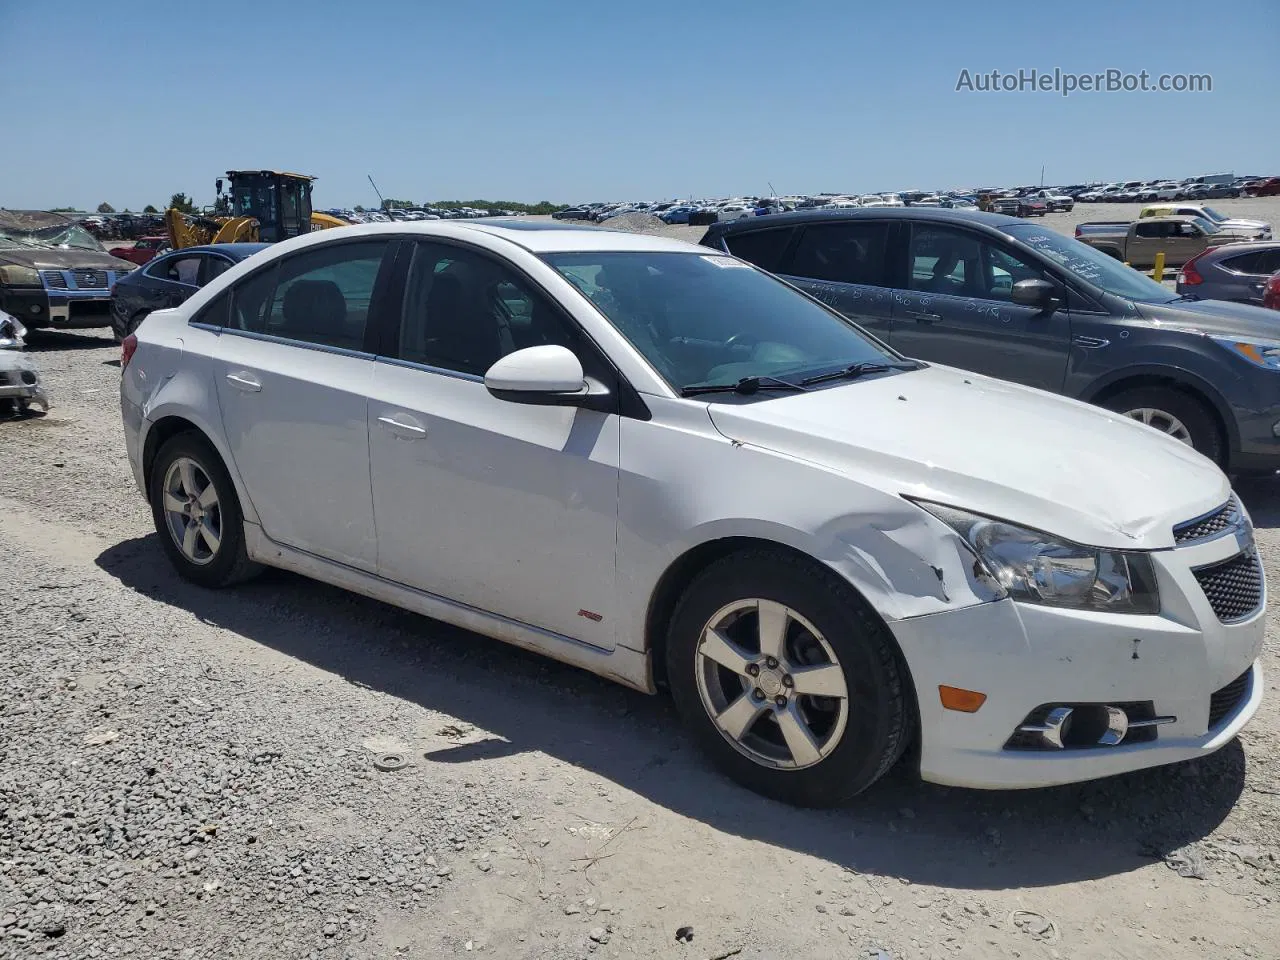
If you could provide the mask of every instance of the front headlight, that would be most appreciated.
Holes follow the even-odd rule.
[[[1015,600],[1052,606],[1125,614],[1156,614],[1160,607],[1153,563],[1147,553],[1100,549],[1077,544],[1037,531],[942,505],[915,500],[918,505],[951,527],[969,546],[992,577]]]
[[[0,266],[0,284],[18,287],[38,287],[42,286],[38,271],[30,267],[15,265]]]
[[[1212,337],[1215,342],[1252,363],[1258,366],[1280,371],[1280,342],[1244,340],[1222,337]]]

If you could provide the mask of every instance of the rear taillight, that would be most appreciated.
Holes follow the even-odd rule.
[[[1280,311],[1280,272],[1271,277],[1264,288],[1263,301],[1263,306]]]
[[[129,364],[138,346],[138,341],[136,335],[130,334],[123,339],[121,345],[121,360],[120,362],[122,373]]]
[[[1205,280],[1196,268],[1196,261],[1205,253],[1214,248],[1209,248],[1184,264],[1178,274],[1177,282],[1182,285],[1192,286],[1202,284]]]
[[[1077,239],[1082,235],[1082,231],[1079,225],[1075,227],[1074,235]]]

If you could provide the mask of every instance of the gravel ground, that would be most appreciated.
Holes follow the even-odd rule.
[[[689,747],[668,704],[477,636],[281,572],[233,591],[205,592],[177,580],[163,557],[124,458],[116,399],[118,353],[107,333],[34,336],[53,406],[46,417],[0,423],[0,553],[7,565],[0,600],[0,956],[165,958],[614,957],[744,958],[889,956],[893,958],[1276,957],[1280,934],[1280,760],[1277,682],[1255,723],[1219,754],[1194,763],[1045,792],[981,793],[923,785],[899,770],[846,810],[801,812],[755,797],[719,778]],[[1280,572],[1280,486],[1256,482],[1243,487],[1272,582]],[[1280,677],[1273,608],[1264,668]],[[377,769],[388,754],[405,758],[401,770]]]

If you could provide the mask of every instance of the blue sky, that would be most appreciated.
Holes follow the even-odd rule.
[[[1241,0],[1219,7],[1203,2],[1080,2],[1041,9],[1024,1],[963,4],[950,0],[867,4],[821,0],[650,0],[646,2],[373,0],[308,3],[58,0],[56,17],[47,4],[0,0],[5,99],[0,206],[24,207],[162,204],[179,189],[209,204],[215,177],[233,167],[277,167],[315,174],[317,207],[377,203],[365,175],[372,173],[384,195],[410,199],[490,199],[574,201],[768,193],[770,181],[779,193],[977,186],[1038,181],[1042,164],[1049,184],[1222,172],[1274,174],[1280,166],[1280,27],[1275,0]],[[1213,74],[1212,93],[956,93],[959,73],[1056,68],[1081,74],[1104,70]]]

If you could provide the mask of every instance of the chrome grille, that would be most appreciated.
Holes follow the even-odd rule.
[[[57,270],[43,270],[41,276],[45,287],[51,289],[68,289],[68,282],[64,272]]]
[[[1232,713],[1236,710],[1247,693],[1250,671],[1247,671],[1234,680],[1211,695],[1208,728],[1212,730],[1217,727]]]
[[[1175,526],[1173,532],[1176,545],[1182,545],[1211,538],[1240,523],[1242,519],[1242,514],[1237,500],[1234,497],[1225,504],[1211,513]]]
[[[1263,594],[1263,577],[1257,554],[1251,549],[1227,560],[1193,570],[1216,616],[1225,623],[1240,620],[1256,611],[1261,603]]]
[[[76,269],[71,272],[77,289],[85,289],[106,288],[108,284],[107,272],[103,270],[83,269]]]

